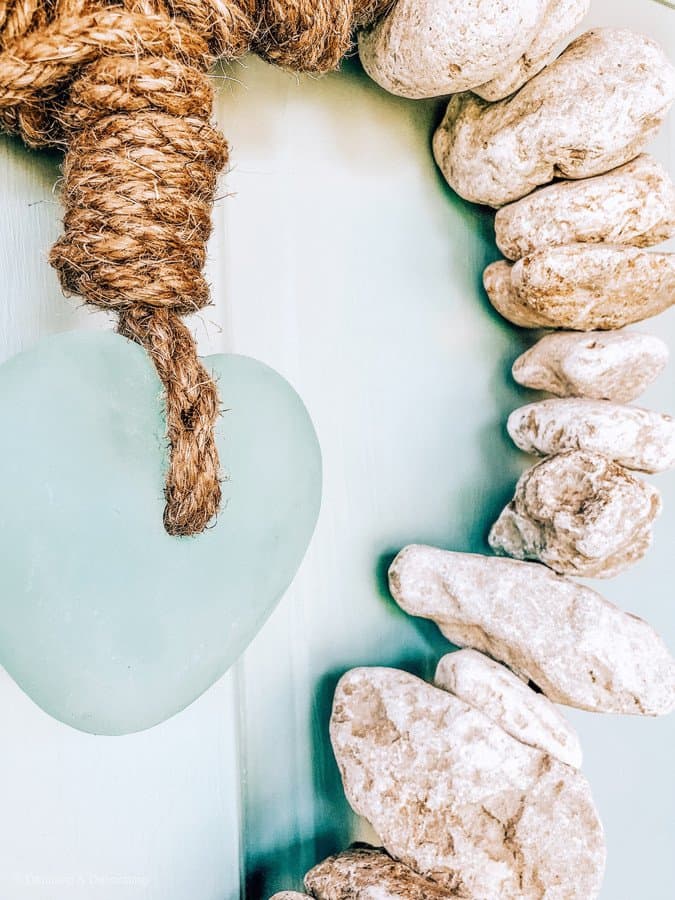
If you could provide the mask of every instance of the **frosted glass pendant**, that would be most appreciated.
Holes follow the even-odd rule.
[[[184,708],[223,674],[253,638],[293,578],[313,532],[320,504],[321,462],[317,438],[305,407],[290,385],[270,368],[250,358],[228,355],[210,357],[206,362],[218,381],[223,409],[217,435],[223,473],[223,505],[216,525],[197,537],[172,538],[163,530],[163,481],[167,458],[161,386],[151,362],[139,347],[112,333],[73,333],[51,338],[0,367],[0,405],[3,427],[0,442],[0,662],[28,695],[54,718],[92,733],[121,734],[150,727]]]

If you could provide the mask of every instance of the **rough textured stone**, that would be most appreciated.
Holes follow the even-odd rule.
[[[502,253],[508,258],[516,260],[543,247],[579,242],[604,242],[645,247],[667,240],[675,233],[675,186],[665,169],[649,155],[643,154],[634,160],[603,175],[576,181],[562,181],[539,189],[527,196],[500,209],[495,216],[496,241]]]
[[[337,687],[331,720],[331,738],[347,796],[354,810],[369,820],[391,855],[464,898],[519,900],[590,900],[598,895],[605,857],[603,835],[586,780],[577,771],[542,752],[518,742],[477,710],[455,697],[397,669],[356,669],[344,675]]]
[[[451,188],[468,200],[498,207],[518,199],[557,177],[583,178],[600,174],[625,163],[638,155],[660,126],[675,95],[675,71],[659,46],[647,37],[626,30],[600,29],[587,32],[573,42],[564,53],[510,98],[491,104],[470,93],[453,95],[433,142],[435,158]]]
[[[675,467],[675,420],[670,416],[649,410],[598,400],[568,398],[538,401],[514,410],[508,418],[507,430],[516,445],[525,452],[541,456],[548,456],[575,449],[597,452],[630,469],[652,473]]]
[[[508,65],[514,64],[535,38],[548,4],[548,0],[511,0],[507,5],[501,0],[397,0],[391,11],[370,29],[362,30],[359,35],[359,52],[365,70],[375,81],[391,93],[410,98],[434,97],[466,90],[490,79]]]
[[[308,872],[305,878],[306,888],[316,900],[441,900],[462,896],[419,874],[391,857],[384,850],[363,846],[356,846],[348,850],[328,858]]]
[[[510,735],[521,742],[546,752],[574,768],[580,768],[582,761],[582,752],[577,734],[552,702],[542,693],[536,692],[505,666],[474,649],[464,649],[444,656],[439,662],[434,679],[434,683],[480,711]]]
[[[313,900],[309,895],[293,891],[283,891],[278,893],[277,893],[270,898],[270,900]]]
[[[577,243],[556,247],[542,248],[512,264],[502,260],[490,264],[484,272],[483,281],[491,303],[500,314],[516,325],[533,328],[540,327],[564,328],[581,331],[615,329],[661,313],[675,303],[675,254],[647,251],[623,245]]]
[[[545,67],[562,41],[570,37],[589,9],[590,0],[550,0],[540,26],[527,50],[513,65],[507,65],[503,71],[489,81],[473,89],[474,93],[487,100],[496,101],[513,93]]]
[[[490,531],[489,542],[494,551],[522,560],[528,559],[542,562],[560,574],[594,577],[612,577],[642,558],[651,544],[653,521],[661,510],[660,496],[656,489],[601,454],[580,450],[573,450],[548,458],[525,472],[517,482],[513,500],[506,506]]]
[[[512,370],[513,377],[520,384],[530,388],[546,391],[559,396],[575,396],[611,400],[617,402],[629,402],[639,396],[664,369],[670,356],[666,343],[655,336],[626,331],[612,332],[590,332],[586,333],[562,332],[546,335],[515,361]]]
[[[503,662],[523,678],[536,684],[552,701],[596,712],[651,715],[664,715],[675,708],[675,662],[657,633],[642,619],[624,612],[590,588],[556,575],[541,565],[502,558],[447,551],[413,544],[400,552],[389,570],[390,587],[395,600],[409,614],[433,620],[448,639],[457,645],[471,647]]]

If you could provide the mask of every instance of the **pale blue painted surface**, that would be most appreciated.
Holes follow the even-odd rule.
[[[106,900],[235,900],[239,895],[239,850],[250,900],[264,900],[277,888],[298,886],[302,872],[324,854],[368,831],[349,815],[325,733],[331,693],[338,675],[353,664],[392,663],[428,674],[445,644],[432,627],[405,618],[387,598],[383,572],[396,549],[412,540],[481,551],[487,529],[526,460],[508,445],[503,426],[509,410],[530,398],[507,377],[511,361],[531,339],[493,315],[480,288],[481,269],[496,256],[489,215],[454,198],[434,168],[428,144],[442,104],[396,100],[371,84],[351,61],[341,74],[318,80],[293,78],[252,61],[233,67],[219,94],[219,119],[232,144],[231,196],[218,204],[210,264],[215,304],[195,325],[205,353],[225,349],[258,357],[281,371],[300,392],[313,417],[324,453],[324,505],[311,550],[284,600],[234,671],[183,714],[145,734],[113,740],[85,737],[45,719],[5,677],[0,686],[6,729],[0,751],[4,816],[0,820],[3,873],[139,872],[151,880],[142,887],[12,889],[12,898],[102,897]],[[674,894],[674,719],[650,721],[570,713],[584,744],[585,766],[607,830],[610,861],[602,900],[669,900]],[[0,311],[4,356],[50,332],[101,320],[63,300],[43,257],[59,226],[50,191],[57,167],[7,141],[1,166],[11,172],[8,212],[0,227],[8,296]],[[671,570],[675,527],[675,477],[658,476],[665,504],[654,548],[642,564],[600,588],[607,597],[649,619],[675,649]],[[589,24],[624,24],[643,29],[675,49],[671,10],[653,3],[595,1]],[[672,367],[645,396],[644,404],[675,413]],[[675,344],[675,315],[671,313],[643,326]],[[672,166],[673,116],[653,149]]]

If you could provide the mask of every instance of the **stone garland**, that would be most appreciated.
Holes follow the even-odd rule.
[[[440,659],[433,686],[400,670],[364,667],[345,673],[336,690],[329,730],[350,806],[372,824],[384,848],[357,845],[320,863],[305,876],[306,894],[285,891],[272,900],[367,900],[434,900],[451,896],[476,900],[592,900],[600,891],[606,858],[603,831],[581,765],[580,741],[555,704],[597,712],[660,716],[675,708],[675,661],[653,628],[567,576],[612,577],[645,554],[661,504],[658,492],[632,472],[655,473],[675,466],[675,422],[668,416],[628,405],[664,370],[669,349],[656,337],[619,329],[665,310],[675,302],[675,254],[643,250],[675,234],[675,187],[662,167],[642,150],[661,124],[675,95],[675,72],[655,42],[627,30],[588,30],[547,67],[554,45],[573,30],[589,4],[567,0],[544,3],[538,29],[524,28],[525,4],[512,4],[512,13],[465,28],[459,41],[456,18],[471,14],[433,1],[399,0],[391,13],[359,39],[362,62],[372,78],[394,93],[413,98],[456,92],[434,139],[434,155],[449,184],[466,199],[496,207],[496,240],[506,259],[487,266],[483,282],[493,306],[516,326],[553,329],[514,362],[515,381],[554,396],[517,409],[508,419],[508,432],[519,449],[544,458],[521,476],[514,495],[489,532],[492,557],[411,545],[400,552],[389,571],[392,596],[407,613],[434,621],[448,640],[463,648]]]
[[[209,446],[218,406],[180,316],[208,300],[200,275],[216,174],[227,158],[224,140],[207,125],[212,97],[204,72],[214,55],[237,56],[251,47],[271,61],[302,71],[329,71],[348,48],[353,25],[369,23],[358,39],[363,66],[382,87],[409,98],[452,95],[434,140],[434,155],[450,186],[465,199],[496,207],[496,239],[506,258],[485,269],[484,286],[497,312],[520,327],[555,329],[514,363],[515,380],[555,396],[514,411],[507,426],[517,447],[545,458],[521,476],[512,499],[489,533],[493,557],[414,546],[403,549],[390,568],[391,593],[405,611],[435,621],[445,636],[463,649],[440,659],[433,686],[398,669],[362,668],[344,674],[335,693],[330,735],[349,801],[376,829],[384,848],[356,846],[317,865],[304,880],[314,900],[435,898],[589,900],[599,893],[605,861],[604,836],[581,764],[580,743],[554,703],[595,711],[660,716],[675,707],[675,662],[654,630],[567,576],[610,577],[645,555],[660,502],[658,492],[631,472],[658,472],[675,464],[675,431],[670,417],[628,406],[664,367],[668,349],[656,338],[615,330],[657,314],[675,303],[675,255],[644,250],[675,233],[675,190],[666,173],[642,150],[661,125],[675,94],[675,72],[656,43],[628,30],[596,29],[583,34],[549,65],[558,44],[572,35],[590,0],[412,0],[230,6],[219,2],[101,2],[15,0],[0,6],[3,84],[0,119],[32,144],[70,142],[66,172],[67,234],[52,257],[66,288],[121,312],[121,332],[147,347],[167,388],[172,449],[186,442],[191,474],[174,498],[168,479],[168,531],[194,534],[207,524],[219,501],[218,458]],[[142,228],[141,250],[106,233],[111,209],[98,209],[107,178],[107,145],[152,153],[155,162],[186,204],[197,203],[199,227],[179,237],[172,226],[155,244],[153,217]],[[125,251],[124,279],[140,263],[135,279],[109,285],[108,258]],[[196,179],[181,160],[188,151],[207,166]],[[152,267],[172,266],[160,284],[143,248],[150,239]],[[175,226],[175,205],[162,206],[161,223]],[[130,220],[123,215],[116,226],[129,238]],[[191,252],[165,253],[177,240]],[[115,156],[116,165],[128,166],[127,152]],[[101,258],[101,236],[111,243]]]

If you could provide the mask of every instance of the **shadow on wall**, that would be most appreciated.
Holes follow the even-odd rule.
[[[44,148],[34,149],[28,148],[19,136],[0,133],[0,156],[3,166],[10,165],[13,171],[13,177],[29,180],[51,195],[54,186],[60,177],[60,170],[63,159],[63,152],[50,148]],[[39,202],[47,202],[42,200],[28,201],[28,205],[32,206]],[[12,183],[10,178],[8,184]]]
[[[438,475],[438,495],[447,506],[447,517],[421,532],[414,515],[403,519],[393,535],[390,530],[371,573],[370,597],[382,607],[381,626],[388,633],[378,644],[378,635],[345,654],[342,667],[324,673],[315,686],[310,709],[314,819],[307,833],[247,860],[246,896],[251,900],[265,900],[278,890],[302,890],[302,875],[320,860],[347,847],[354,840],[357,821],[345,798],[340,775],[327,735],[335,687],[344,672],[355,665],[391,665],[431,681],[439,657],[455,649],[430,621],[408,617],[391,599],[386,573],[399,548],[414,542],[437,544],[458,551],[488,553],[487,532],[505,503],[510,499],[515,482],[526,463],[526,457],[514,448],[504,430],[507,413],[528,400],[509,375],[512,362],[533,340],[531,333],[512,327],[493,310],[481,285],[484,267],[500,256],[494,241],[493,211],[461,200],[449,187],[428,153],[429,177],[422,187],[433,193],[435,200],[428,206],[432,225],[447,243],[440,248],[447,270],[448,284],[455,286],[454,303],[471,305],[457,311],[480,335],[472,352],[481,371],[490,370],[489,382],[481,388],[489,404],[469,444],[467,467],[460,481]],[[432,135],[445,110],[443,100],[417,103],[393,97],[368,80],[356,58],[346,62],[341,73],[307,85],[308,92],[316,92],[317,108],[321,106],[321,83],[332,82],[331,104],[336,104],[335,79],[343,79],[344,87],[338,87],[346,102],[352,92],[371,95],[380,106],[396,141],[409,141],[419,155],[420,136],[431,144]],[[453,434],[442,412],[429,420],[437,431],[436,440],[452,442]],[[470,245],[452,239],[455,227],[473,235]],[[460,383],[444,394],[450,403],[463,387]],[[364,109],[354,103],[354,116],[364,115]],[[396,650],[392,650],[391,632],[396,632]],[[365,162],[365,176],[369,176],[369,160]],[[432,309],[428,321],[434,322]]]
[[[276,892],[283,890],[302,890],[302,876],[313,866],[327,857],[344,849],[352,843],[355,817],[345,797],[340,774],[328,737],[333,698],[336,687],[344,670],[327,673],[319,682],[314,695],[311,716],[311,729],[313,737],[313,768],[317,815],[322,824],[311,837],[280,846],[264,857],[258,858],[247,873],[246,896],[250,900],[266,900]],[[420,677],[428,677],[428,658],[402,656],[379,664],[403,669]],[[280,870],[280,860],[285,860],[293,870],[284,872]],[[454,648],[445,641],[445,651]]]
[[[490,527],[512,495],[515,483],[522,472],[531,463],[531,459],[515,448],[506,431],[506,419],[512,410],[536,398],[537,394],[520,387],[512,378],[511,369],[516,358],[533,344],[540,335],[530,330],[519,328],[506,321],[492,306],[483,285],[483,271],[491,262],[503,258],[496,245],[493,209],[468,202],[454,192],[439,169],[435,167],[438,190],[447,204],[453,207],[477,238],[476,245],[481,249],[470,257],[456,258],[454,262],[464,273],[472,291],[471,301],[479,305],[487,320],[489,329],[498,337],[492,348],[496,353],[488,359],[481,359],[481,366],[490,365],[489,394],[496,417],[478,431],[477,442],[476,479],[464,481],[452,498],[452,514],[443,547],[461,552],[490,553],[487,537]],[[442,110],[434,127],[441,123]]]
[[[339,680],[348,669],[360,665],[376,665],[402,669],[428,681],[432,680],[437,661],[443,654],[458,649],[443,637],[437,627],[430,621],[411,618],[396,605],[389,592],[387,573],[397,551],[392,549],[382,554],[377,563],[374,575],[374,588],[391,613],[401,620],[402,627],[412,627],[421,639],[410,642],[414,649],[386,658],[355,660],[343,668],[326,673],[318,682],[312,701],[310,727],[312,742],[313,779],[317,828],[313,835],[276,848],[266,856],[257,858],[250,866],[246,881],[246,897],[250,900],[265,900],[280,890],[302,890],[302,876],[313,866],[327,857],[344,849],[353,842],[357,819],[346,799],[339,770],[328,735],[334,694]]]

